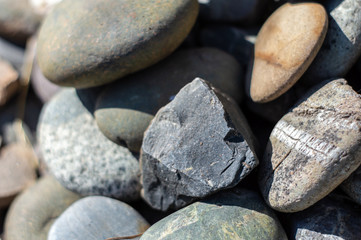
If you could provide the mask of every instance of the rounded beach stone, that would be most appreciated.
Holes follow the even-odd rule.
[[[106,2],[95,0],[65,0],[54,7],[53,11],[46,17],[39,33],[38,52],[38,59],[39,65],[46,78],[59,85],[81,88],[102,85],[154,64],[167,56],[177,48],[187,36],[195,22],[198,12],[198,0],[177,0],[161,1],[151,0],[147,1],[139,0],[111,0]]]
[[[361,0],[327,0],[324,5],[329,15],[329,22],[328,31],[323,44],[319,52],[301,80],[310,84],[314,84],[330,78],[344,77],[361,55]]]
[[[39,180],[37,183],[25,191],[15,199],[8,212],[5,225],[5,239],[10,240],[21,240],[25,239],[30,240],[46,240],[49,229],[56,219],[67,207],[80,198],[80,196],[66,189],[57,182],[52,176],[48,175]]]
[[[328,21],[326,12],[322,5],[315,3],[302,3],[294,4],[286,3],[274,12],[267,20],[262,27],[257,37],[255,45],[255,57],[252,74],[250,90],[251,99],[256,102],[267,102],[273,100],[281,95],[294,85],[306,70],[316,55],[322,44],[326,34]]]
[[[34,183],[36,179],[36,159],[34,154],[31,149],[23,145],[17,144],[11,144],[13,145],[8,145],[2,148],[0,154],[0,208],[7,207],[12,201],[16,195]]]
[[[122,202],[109,198],[98,196],[92,196],[81,199],[74,203],[55,221],[50,230],[48,236],[48,240],[62,240],[66,239],[79,240],[94,240],[105,239],[113,237],[131,236],[143,233],[149,226],[142,216],[130,206]]]
[[[347,178],[354,171],[361,165],[361,110],[361,97],[347,83],[344,79],[338,79],[318,87],[305,97],[302,102],[283,117],[276,125],[272,131],[264,157],[260,164],[259,173],[259,184],[264,198],[271,207],[282,212],[297,212],[309,207],[327,195]]]
[[[194,203],[172,214],[156,223],[152,226],[142,235],[141,240],[157,240],[204,239],[210,240],[227,239],[273,239],[278,240],[287,239],[286,235],[275,214],[264,203],[260,196],[256,193],[248,190],[234,189],[235,190],[220,193],[207,200]]]
[[[350,177],[343,182],[340,186],[343,191],[347,193],[346,194],[356,202],[361,205],[361,167],[359,167],[356,171],[352,173]]]
[[[213,48],[199,48],[195,49],[182,50],[175,53],[163,61],[141,72],[134,74],[119,81],[111,85],[101,93],[98,99],[95,113],[95,117],[100,130],[111,140],[119,144],[125,145],[135,152],[139,152],[143,137],[144,132],[157,111],[163,106],[173,99],[177,92],[185,85],[197,77],[201,77],[209,80],[212,84],[233,97],[239,102],[242,97],[242,72],[241,67],[237,61],[230,55],[220,50]]]
[[[361,231],[361,210],[357,205],[339,195],[331,194],[317,203],[313,206],[303,211],[291,214],[284,214],[285,222],[284,226],[290,234],[291,239],[299,240],[312,239],[336,240],[359,239]]]
[[[44,108],[41,115],[38,130],[38,137],[44,160],[50,171],[61,184],[72,191],[85,195],[103,195],[115,197],[127,201],[133,200],[139,197],[140,185],[140,172],[138,160],[133,156],[129,150],[110,141],[101,133],[97,127],[95,120],[90,112],[94,99],[90,94],[86,94],[85,90],[79,91],[75,91],[75,89],[65,89],[58,93]]]

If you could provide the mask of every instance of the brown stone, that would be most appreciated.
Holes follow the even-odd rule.
[[[322,44],[326,34],[328,24],[328,20],[326,12],[322,5],[315,3],[309,3],[291,4],[287,3],[282,6],[272,14],[264,24],[259,33],[257,39],[255,46],[255,57],[252,75],[250,93],[254,102],[267,102],[273,100],[281,95],[294,85],[306,70],[318,52]]]
[[[17,144],[12,144],[4,147],[0,153],[0,208],[7,207],[12,201],[16,195],[29,186],[34,183],[36,179],[35,162],[35,156],[31,149],[23,145]]]
[[[10,97],[12,97],[17,91],[19,89],[18,74],[11,65],[7,62],[1,59],[0,60],[0,106],[4,105]]]

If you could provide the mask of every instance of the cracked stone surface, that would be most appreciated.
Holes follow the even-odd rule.
[[[269,141],[263,160],[260,165],[259,178],[259,184],[264,198],[271,207],[282,212],[297,212],[309,207],[327,195],[347,178],[354,171],[361,165],[361,97],[347,83],[345,79],[338,79],[319,86],[306,96],[299,105],[294,108],[277,123],[272,132]]]
[[[197,78],[180,90],[172,102],[160,109],[151,123],[144,136],[141,152],[141,164],[143,188],[143,197],[153,208],[165,211],[170,208],[178,209],[200,198],[205,197],[222,189],[234,187],[257,165],[258,161],[254,153],[254,140],[247,123],[240,110],[233,100],[212,87],[204,80]]]

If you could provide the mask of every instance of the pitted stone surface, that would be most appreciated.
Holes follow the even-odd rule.
[[[264,197],[270,206],[278,211],[285,212],[297,212],[309,207],[324,197],[334,189],[361,165],[361,137],[360,133],[361,127],[361,97],[347,83],[343,78],[328,83],[309,96],[305,97],[301,103],[282,118],[276,125],[271,134],[267,149],[264,155],[259,174],[260,178],[259,184]]]
[[[102,85],[150,66],[156,63],[170,54],[179,46],[189,33],[196,19],[198,12],[198,0],[170,0],[166,1],[152,0],[110,0],[106,1],[90,0],[65,0],[57,4],[44,21],[39,34],[38,49],[38,62],[46,78],[59,85],[83,88]]]
[[[235,102],[212,87],[204,80],[197,78],[180,90],[172,102],[159,110],[145,133],[141,151],[142,179],[144,191],[143,198],[154,208],[165,211],[171,208],[178,209],[200,198],[205,197],[222,189],[234,187],[257,165],[258,161],[254,153],[254,138],[243,115]]]
[[[138,160],[131,154],[129,150],[114,143],[109,140],[100,132],[92,115],[87,109],[87,101],[94,101],[91,98],[87,99],[83,92],[78,92],[73,89],[66,89],[57,94],[43,109],[39,124],[39,140],[44,159],[51,172],[59,182],[67,188],[83,195],[102,195],[115,197],[127,201],[134,200],[139,196],[140,186],[139,178],[140,172]],[[80,94],[82,101],[78,98]]]

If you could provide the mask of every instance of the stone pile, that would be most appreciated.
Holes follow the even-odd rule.
[[[107,1],[85,0],[0,0],[0,240],[141,239],[359,239],[361,231],[361,94],[361,2],[357,0],[326,0],[317,2],[286,0],[146,0],[111,0]]]

